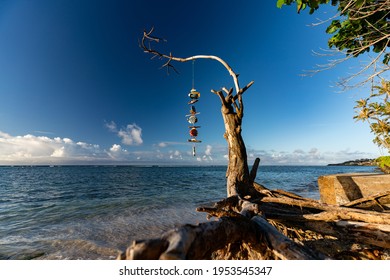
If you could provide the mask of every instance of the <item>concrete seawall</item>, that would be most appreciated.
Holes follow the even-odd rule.
[[[336,205],[341,205],[349,202],[358,199],[379,193],[390,191],[390,174],[366,173],[352,173],[348,174],[337,174],[322,176],[318,178],[318,182],[321,202]]]

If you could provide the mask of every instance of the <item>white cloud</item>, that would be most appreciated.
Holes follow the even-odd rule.
[[[87,143],[83,142],[78,142],[75,144],[83,148],[87,149],[91,147],[91,145]],[[92,145],[96,147],[98,146],[94,145]]]
[[[313,156],[319,156],[320,154],[319,150],[317,148],[314,148],[310,149],[308,153]]]
[[[121,129],[118,133],[118,136],[122,139],[122,143],[126,145],[139,145],[143,143],[142,137],[142,129],[138,126],[135,124],[128,124],[126,128],[125,129]]]
[[[105,125],[109,130],[113,132],[117,132],[117,126],[115,122],[113,121],[109,122],[111,123],[107,123],[106,121]]]
[[[117,144],[114,144],[110,149],[111,152],[117,152],[121,150],[121,146]]]
[[[162,142],[158,144],[158,147],[164,148],[168,146],[169,145],[165,142]]]
[[[179,148],[177,147],[183,146],[188,147],[189,145],[189,143],[187,141],[185,142],[166,141],[165,141],[160,142],[155,144],[153,144],[153,148],[154,147],[158,149],[161,148],[174,147]]]
[[[305,154],[305,152],[301,149],[296,149],[296,151],[295,149],[293,153],[298,154]]]
[[[143,143],[142,134],[142,128],[135,124],[129,124],[124,128],[122,128],[118,130],[117,126],[115,122],[111,121],[110,123],[105,122],[105,126],[112,132],[117,133],[118,137],[122,138],[122,143],[126,145],[140,145]]]
[[[107,156],[102,150],[101,152],[99,145],[94,145],[83,142],[79,142],[75,143],[71,138],[63,138],[57,137],[51,138],[44,136],[37,136],[29,134],[22,136],[12,136],[4,132],[0,132],[0,164],[42,164],[63,163],[99,160]]]
[[[72,140],[68,138],[65,138],[63,139],[64,143],[69,144],[73,144],[73,141]]]
[[[178,150],[174,150],[176,151],[171,151],[168,153],[170,153],[169,157],[172,161],[172,159],[181,160],[183,159],[182,153]]]
[[[55,150],[51,155],[51,157],[64,157],[65,155],[65,147],[63,146],[60,148]]]
[[[125,160],[129,154],[129,152],[125,149],[122,148],[121,145],[117,144],[113,144],[107,153],[112,159],[120,160]]]
[[[203,159],[209,161],[213,161],[213,158],[211,157],[212,153],[211,154],[212,147],[211,145],[207,145],[206,147],[205,154],[203,157]]]
[[[211,156],[212,145],[211,147],[211,145],[207,145],[206,147],[205,154],[207,156]]]

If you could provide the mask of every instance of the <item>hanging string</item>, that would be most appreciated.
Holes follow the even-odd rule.
[[[194,86],[194,66],[195,60],[193,60],[192,63],[192,89],[196,88]],[[192,152],[192,153],[195,158],[196,154],[195,147],[195,143],[193,143]]]
[[[194,66],[195,60],[193,60],[192,63],[192,88],[194,89],[195,88],[194,85]]]

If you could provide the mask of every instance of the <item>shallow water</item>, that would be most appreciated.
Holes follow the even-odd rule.
[[[197,206],[219,200],[226,196],[225,181],[226,167],[146,167],[124,166],[80,166],[36,167],[0,167],[0,259],[111,259],[128,246],[131,240],[156,237],[177,225],[187,223],[196,223],[205,221],[205,214],[194,211]],[[261,166],[256,181],[271,189],[282,189],[310,198],[319,199],[317,180],[320,175],[351,172],[375,172],[375,167],[354,167],[334,166],[330,167],[308,166]]]

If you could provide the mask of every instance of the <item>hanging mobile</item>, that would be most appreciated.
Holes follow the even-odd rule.
[[[197,102],[198,102],[198,98],[200,97],[200,93],[195,90],[197,89],[192,88],[189,94],[187,95],[192,99],[187,103],[189,104],[193,104]]]
[[[190,114],[185,116],[188,117],[187,121],[191,124],[189,133],[191,137],[188,141],[193,143],[192,152],[193,156],[197,156],[196,155],[195,143],[200,143],[201,141],[197,139],[198,133],[197,127],[198,128],[200,128],[200,126],[195,126],[195,122],[196,124],[198,122],[198,118],[195,116],[199,114],[196,110],[195,106],[192,105],[199,101],[200,93],[195,90],[194,85],[194,62],[196,61],[193,61],[192,66],[192,88],[189,94],[188,95],[191,100],[187,103],[192,106],[190,108]]]

